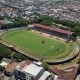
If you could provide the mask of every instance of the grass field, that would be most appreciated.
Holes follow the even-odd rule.
[[[41,36],[41,35],[34,32],[29,31],[25,30],[17,30],[15,31],[7,32],[7,33],[2,35],[2,40],[8,43],[18,47],[23,50],[31,52],[30,54],[31,56],[31,53],[39,57],[51,57],[52,58],[57,56],[69,54],[70,53],[72,49],[70,48],[72,48],[70,44],[68,43],[62,42],[58,40],[54,39],[52,39],[45,37]],[[42,44],[42,40],[46,41],[44,42],[46,43]]]

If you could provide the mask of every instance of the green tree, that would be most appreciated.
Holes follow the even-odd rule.
[[[3,72],[4,71],[4,67],[0,66],[0,71]]]
[[[43,15],[43,16],[36,17],[33,22],[34,23],[38,23],[49,26],[52,25],[53,19],[53,18],[47,15]]]
[[[78,25],[76,25],[75,28],[75,32],[78,34],[80,34],[80,24]]]
[[[45,69],[48,69],[49,67],[49,65],[45,62],[43,62],[42,65]]]

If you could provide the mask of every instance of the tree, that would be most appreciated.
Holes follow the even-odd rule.
[[[43,16],[36,17],[33,21],[33,23],[38,23],[49,26],[52,25],[53,19],[53,18],[47,15],[41,15]]]
[[[27,26],[29,23],[29,21],[17,18],[14,18],[16,19],[12,22],[14,23],[6,24],[1,25],[1,29],[7,29],[19,27]]]
[[[76,25],[75,28],[75,32],[78,34],[80,34],[80,24],[78,25]]]
[[[0,66],[0,71],[3,72],[4,71],[4,67]]]
[[[4,58],[2,57],[9,57],[7,56],[11,55],[11,51],[5,46],[1,44],[0,45],[0,57]]]
[[[45,69],[48,69],[49,67],[49,65],[45,62],[43,62],[42,65]]]

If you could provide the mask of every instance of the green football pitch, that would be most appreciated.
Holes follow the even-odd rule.
[[[65,55],[70,53],[72,49],[72,46],[68,43],[63,42],[59,40],[53,38],[53,39],[45,37],[46,36],[43,36],[40,34],[33,32],[25,30],[14,30],[16,31],[11,31],[6,33],[2,35],[2,40],[12,45],[17,47],[26,52],[27,55],[27,53],[31,55],[32,55],[32,54],[39,57],[52,57],[50,58],[56,57],[61,55]]]

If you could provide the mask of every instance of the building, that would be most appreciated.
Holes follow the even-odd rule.
[[[3,58],[1,62],[0,66],[4,67],[4,69],[2,73],[4,74],[2,75],[1,73],[0,77],[1,75],[1,78],[5,78],[2,80],[6,80],[6,78],[9,78],[7,80],[50,80],[53,78],[53,74],[52,76],[51,72],[44,70],[46,69],[42,66],[42,62],[41,61],[37,62],[35,62],[37,61],[33,62],[29,60],[26,60],[21,62],[17,62],[13,60],[5,58]]]
[[[0,64],[1,68],[0,66],[1,69],[0,70],[3,72],[0,72],[1,74],[0,75],[0,79],[3,80],[7,80],[14,75],[14,72],[16,67],[18,63],[16,60],[9,59],[7,58],[3,58]]]
[[[17,66],[15,72],[15,78],[18,80],[47,80],[47,79],[51,74],[47,71],[45,71],[44,67],[40,66],[40,64],[38,63],[33,63],[29,61],[22,61],[24,62],[20,62]]]
[[[5,71],[5,75],[9,76],[13,76],[15,69],[18,63],[18,62],[13,61],[11,62],[6,66]]]
[[[32,24],[33,26],[31,29],[41,32],[49,34],[52,36],[54,36],[66,39],[71,39],[69,40],[74,39],[74,32],[72,32],[61,29],[54,27],[47,26],[39,24]]]
[[[2,20],[0,20],[0,25],[4,24],[5,22]]]
[[[0,65],[1,66],[5,68],[6,68],[6,67],[12,60],[11,59],[3,58]]]
[[[79,67],[79,65],[75,64],[77,65],[74,65],[66,69],[60,69],[54,68],[50,68],[50,71],[54,73],[55,74],[57,75],[55,76],[54,80],[75,80],[76,79]]]

